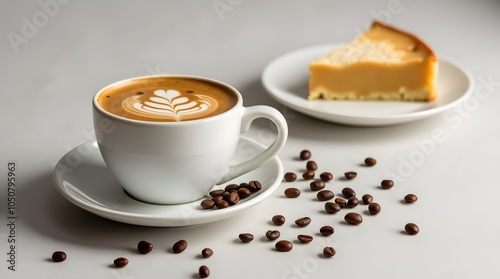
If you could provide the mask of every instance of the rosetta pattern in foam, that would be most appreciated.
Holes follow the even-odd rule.
[[[171,89],[166,90],[159,90],[154,91],[153,96],[146,100],[141,100],[141,96],[133,96],[128,98],[123,101],[123,106],[126,111],[132,114],[139,115],[144,117],[169,120],[174,121],[181,121],[187,119],[192,119],[201,118],[216,110],[218,105],[216,100],[210,96],[191,93],[183,96],[179,91]]]

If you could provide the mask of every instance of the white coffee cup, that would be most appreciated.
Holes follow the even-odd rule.
[[[195,201],[205,196],[214,185],[224,183],[257,168],[277,155],[286,142],[288,131],[286,120],[276,109],[263,105],[244,107],[242,96],[235,88],[222,82],[202,77],[174,75],[156,75],[129,79],[117,82],[107,86],[96,93],[93,99],[93,108],[94,128],[99,149],[107,166],[129,195],[140,201],[157,204],[177,204]],[[116,115],[105,110],[98,103],[98,97],[112,87],[115,91],[128,82],[141,79],[146,81],[159,78],[177,78],[199,80],[224,88],[236,96],[236,104],[228,110],[217,115],[194,120],[175,122],[158,122],[132,119]],[[265,150],[256,156],[236,165],[230,165],[242,132],[248,131],[253,121],[258,118],[267,118],[277,126],[277,139]]]

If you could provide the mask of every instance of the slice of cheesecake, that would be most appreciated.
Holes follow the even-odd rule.
[[[328,100],[393,100],[416,101],[433,101],[436,97],[436,87],[438,60],[431,48],[415,35],[406,32],[379,22],[375,21],[369,29],[352,41],[333,50],[326,56],[312,61],[309,66],[310,75],[309,84],[309,100],[323,99]]]

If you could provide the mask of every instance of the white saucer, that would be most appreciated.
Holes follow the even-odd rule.
[[[265,69],[262,76],[263,85],[272,97],[279,102],[293,109],[313,117],[332,122],[349,125],[362,126],[378,126],[398,124],[416,120],[431,116],[457,105],[471,95],[473,90],[473,79],[470,73],[465,68],[454,62],[440,58],[438,76],[438,99],[432,102],[410,102],[358,101],[327,101],[319,100],[311,101],[307,100],[309,72],[308,67],[309,63],[316,58],[325,55],[340,44],[331,44],[311,47],[294,51],[279,57],[270,63]]]
[[[64,197],[74,204],[94,214],[116,221],[138,225],[164,227],[178,227],[206,223],[224,219],[253,206],[264,200],[273,193],[280,184],[283,176],[283,167],[279,157],[274,158],[259,168],[223,185],[216,186],[215,188],[222,188],[226,185],[232,183],[248,182],[255,179],[261,182],[263,188],[235,205],[224,209],[203,209],[199,206],[201,200],[179,205],[157,205],[140,202],[128,196],[107,168],[98,149],[96,142],[92,141],[79,146],[67,153],[58,163],[54,169],[53,178],[56,187]],[[247,138],[241,138],[233,161],[237,162],[245,160],[265,149],[263,145]]]

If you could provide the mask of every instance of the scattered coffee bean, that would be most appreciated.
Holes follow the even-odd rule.
[[[329,236],[333,234],[335,230],[334,229],[332,226],[326,225],[327,226],[322,226],[320,229],[320,233],[324,236]]]
[[[224,197],[221,193],[221,195],[213,197],[212,200],[213,201],[215,202],[213,203],[217,203],[219,201],[224,200]]]
[[[204,258],[208,258],[212,256],[213,254],[213,250],[209,248],[204,248],[201,252],[202,257]]]
[[[369,210],[370,214],[375,215],[379,214],[381,211],[381,206],[377,203],[370,203],[368,207],[368,212]]]
[[[341,207],[339,208],[343,208],[347,207],[347,200],[346,200],[342,198],[339,197],[335,199],[335,203],[336,203]]]
[[[324,172],[320,174],[320,177],[322,181],[327,182],[333,179],[333,174],[329,172]]]
[[[201,204],[200,204],[203,209],[210,209],[214,207],[215,203],[214,201],[209,199],[206,199],[202,201]]]
[[[326,186],[324,181],[320,180],[315,180],[310,183],[310,189],[313,191],[318,191],[322,189]]]
[[[241,233],[243,234],[239,234],[239,238],[242,242],[247,243],[248,243],[254,240],[254,238],[253,234],[249,233]]]
[[[235,191],[235,190],[237,191],[240,187],[240,185],[236,184],[230,184],[228,185],[223,189],[228,192]]]
[[[354,179],[357,175],[357,173],[353,171],[348,171],[350,172],[345,172],[344,174],[345,178],[351,180],[349,179]]]
[[[282,252],[287,252],[292,250],[293,249],[293,245],[290,241],[286,240],[279,240],[275,245],[276,250]]]
[[[297,179],[297,175],[295,173],[291,172],[287,172],[284,176],[284,180],[287,182],[292,182],[296,180]]]
[[[373,196],[370,195],[370,194],[366,194],[362,196],[362,200],[365,205],[367,205],[373,202]]]
[[[247,188],[253,193],[260,191],[262,188],[262,184],[258,181],[254,180],[249,182],[247,187],[245,188]]]
[[[281,234],[280,233],[278,230],[268,230],[265,235],[266,235],[266,237],[270,240],[275,240],[279,238]]]
[[[274,215],[272,218],[272,222],[276,225],[280,226],[284,224],[286,219],[285,218],[283,215]]]
[[[220,200],[218,200],[215,204],[215,206],[219,209],[221,209],[229,207],[229,203],[226,200],[222,199]]]
[[[384,189],[389,189],[393,187],[394,186],[394,182],[391,180],[383,180],[381,183],[381,187]]]
[[[311,156],[311,152],[308,150],[302,150],[300,153],[300,159],[302,160],[306,160],[310,158]]]
[[[147,241],[146,241],[143,240],[138,243],[137,248],[139,252],[139,253],[143,254],[147,254],[151,252],[153,249],[153,244]]]
[[[295,220],[295,224],[300,227],[304,227],[310,224],[311,222],[311,218],[307,217],[301,217],[303,218],[299,218]]]
[[[313,171],[317,170],[317,163],[314,161],[308,161],[306,164],[306,168],[307,170],[311,170]]]
[[[285,196],[288,198],[296,198],[300,196],[301,192],[298,188],[287,188],[284,192]]]
[[[62,262],[66,260],[67,256],[65,252],[61,251],[55,251],[52,255],[52,260],[55,262]]]
[[[115,266],[121,268],[121,267],[125,267],[129,263],[128,259],[123,257],[118,257],[120,258],[115,259],[113,263],[114,263]]]
[[[326,202],[324,207],[326,212],[332,214],[339,212],[341,209],[340,205],[334,202]]]
[[[419,233],[419,228],[416,224],[412,223],[407,223],[404,228],[407,233],[411,235],[415,235]]]
[[[356,192],[351,188],[350,187],[347,187],[343,188],[341,192],[342,192],[343,196],[347,199],[349,199],[351,197],[356,196]]]
[[[240,199],[243,199],[248,197],[251,196],[252,193],[251,192],[248,188],[244,187],[238,189],[238,194],[240,197]]]
[[[364,161],[367,166],[373,166],[377,163],[376,159],[369,157],[367,157]]]
[[[242,188],[248,188],[249,184],[245,182],[243,182],[239,184],[239,187]]]
[[[334,193],[330,190],[322,190],[317,193],[317,199],[320,201],[325,201],[330,200],[334,197]]]
[[[235,192],[230,192],[228,196],[227,195],[226,200],[230,206],[238,203],[240,199],[240,197],[237,191],[233,191]]]
[[[363,221],[363,219],[361,215],[357,213],[353,212],[349,212],[351,213],[347,213],[344,218],[345,221],[350,224],[355,225],[361,224]]]
[[[347,204],[346,207],[350,208],[354,208],[359,205],[359,199],[357,197],[353,196],[351,197],[347,200]]]
[[[209,277],[210,273],[210,271],[208,267],[204,265],[199,268],[199,273],[198,271],[200,278],[205,278]]]
[[[326,258],[330,258],[334,256],[336,253],[335,249],[332,247],[325,247],[323,250],[323,254]]]
[[[417,201],[418,199],[418,197],[414,194],[407,194],[404,198],[405,202],[409,203],[413,203]]]
[[[173,252],[177,254],[181,253],[187,248],[188,244],[186,240],[180,240],[176,242],[172,247]]]
[[[220,196],[226,191],[222,189],[217,189],[219,190],[213,190],[209,192],[209,195],[212,197]]]
[[[311,170],[307,170],[309,171],[305,171],[302,176],[305,180],[309,180],[314,179],[315,176],[315,172]]]
[[[313,237],[309,235],[307,235],[301,234],[297,236],[297,239],[302,243],[310,243],[313,239]]]

